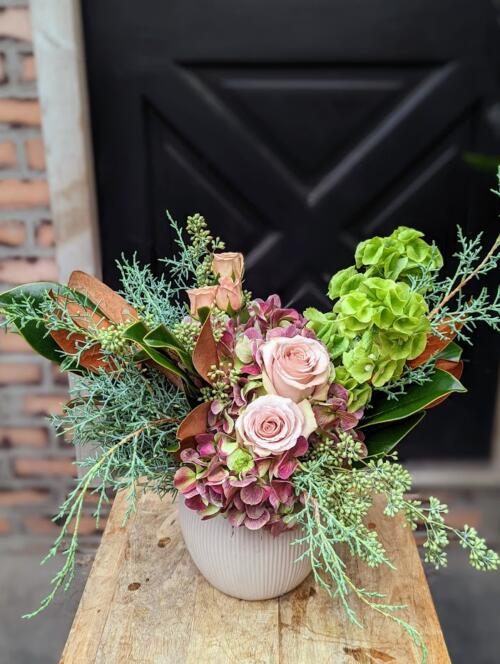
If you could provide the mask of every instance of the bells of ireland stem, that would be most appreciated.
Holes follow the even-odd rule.
[[[437,271],[443,266],[443,258],[436,245],[427,243],[423,238],[424,234],[414,229],[402,226],[397,228],[392,234],[386,237],[373,237],[359,244],[355,254],[356,268],[365,270],[365,274],[370,277],[375,276],[401,281],[409,282],[411,277],[419,276],[424,271]]]

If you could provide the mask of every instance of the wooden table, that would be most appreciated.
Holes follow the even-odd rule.
[[[225,596],[213,588],[200,576],[185,549],[176,518],[176,507],[168,500],[161,501],[151,494],[142,498],[137,511],[125,528],[121,527],[125,504],[124,495],[118,495],[116,499],[60,662],[66,664],[147,664],[198,664],[203,661],[212,664],[384,664],[388,663],[411,664],[420,662],[420,653],[398,626],[362,606],[356,605],[365,627],[362,631],[350,623],[339,606],[316,588],[310,578],[295,591],[274,601],[246,602]],[[429,652],[428,664],[449,664],[450,660],[412,534],[376,511],[369,522],[380,530],[382,541],[400,571],[386,569],[370,570],[352,562],[350,570],[358,584],[385,592],[390,602],[408,605],[402,615],[424,635]]]

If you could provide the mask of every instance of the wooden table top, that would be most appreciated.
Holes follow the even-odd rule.
[[[176,517],[176,508],[168,498],[162,501],[153,495],[143,496],[135,513],[123,529],[121,525],[126,505],[125,495],[116,498],[61,659],[60,664],[122,664],[127,663],[156,664],[197,664],[204,662],[219,664],[414,664],[421,662],[420,653],[400,627],[356,602],[352,603],[365,626],[362,630],[350,623],[338,603],[333,601],[308,578],[297,590],[275,600],[248,602],[228,597],[213,588],[199,574],[185,548]],[[386,593],[389,602],[408,606],[400,615],[421,631],[429,652],[428,664],[451,664],[412,533],[377,510],[371,519],[398,570],[383,568],[371,570],[361,563],[352,562],[348,565],[355,581],[365,587]]]

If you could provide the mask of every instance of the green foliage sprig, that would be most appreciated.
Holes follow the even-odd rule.
[[[497,331],[500,329],[500,287],[492,298],[487,288],[483,287],[477,295],[467,293],[465,289],[470,283],[496,269],[499,262],[500,234],[483,259],[482,232],[472,238],[467,238],[458,226],[458,240],[460,248],[453,256],[457,259],[457,266],[453,275],[435,284],[428,297],[432,307],[429,318],[434,333],[439,336],[443,336],[442,328],[447,326],[456,332],[458,339],[470,344],[470,335],[480,321]]]
[[[24,616],[31,618],[47,607],[58,591],[67,589],[73,577],[78,544],[79,528],[85,497],[90,489],[99,496],[94,515],[98,523],[110,491],[126,490],[128,502],[125,520],[135,508],[139,491],[151,490],[161,495],[173,490],[173,477],[180,463],[172,453],[178,449],[176,431],[179,424],[192,408],[185,395],[158,367],[137,363],[136,336],[128,334],[137,325],[146,333],[152,328],[163,325],[167,328],[180,325],[186,310],[181,299],[187,285],[197,285],[212,258],[212,250],[222,247],[220,241],[211,237],[202,218],[196,215],[191,219],[187,241],[180,227],[172,221],[179,251],[175,259],[169,259],[170,279],[155,276],[148,266],[140,266],[134,256],[131,260],[122,259],[118,264],[122,279],[122,291],[127,301],[138,311],[141,319],[129,328],[125,325],[101,325],[97,307],[85,300],[80,319],[73,305],[78,303],[78,295],[53,283],[20,297],[5,299],[1,303],[5,326],[14,325],[23,329],[39,329],[38,336],[49,340],[51,331],[62,331],[69,339],[79,335],[71,354],[57,348],[56,356],[63,370],[78,370],[83,354],[98,346],[107,368],[83,373],[71,386],[70,399],[62,415],[53,417],[52,422],[59,434],[71,438],[74,445],[92,444],[97,452],[79,463],[85,471],[53,519],[61,524],[61,531],[45,560],[64,553],[64,564],[52,581],[52,589],[35,611]],[[199,330],[186,325],[181,339],[194,344]]]
[[[385,503],[384,514],[389,517],[403,515],[410,528],[415,529],[420,522],[424,525],[427,537],[424,547],[426,551],[426,561],[440,567],[446,565],[446,547],[449,542],[449,534],[453,534],[469,553],[469,560],[474,567],[481,570],[497,569],[500,564],[499,555],[487,547],[484,539],[479,537],[476,531],[467,525],[460,531],[446,524],[443,515],[447,513],[447,506],[442,504],[434,497],[430,498],[428,507],[423,507],[419,501],[405,498],[411,487],[411,477],[408,471],[399,464],[395,452],[383,458],[362,459],[362,446],[349,435],[341,432],[340,441],[336,446],[327,440],[313,448],[308,460],[300,463],[300,469],[292,478],[296,492],[303,497],[304,507],[297,517],[303,533],[295,542],[306,546],[306,551],[300,556],[310,558],[315,581],[333,597],[339,598],[349,617],[355,624],[362,626],[349,600],[353,595],[385,617],[393,620],[407,632],[422,652],[422,663],[427,660],[427,652],[422,637],[417,630],[397,614],[406,607],[387,603],[382,593],[357,587],[350,577],[336,544],[344,544],[350,552],[371,567],[383,565],[393,567],[375,530],[370,530],[366,524],[368,513],[374,503],[374,495],[382,497]]]
[[[212,270],[212,263],[213,253],[224,249],[226,244],[217,237],[213,237],[209,230],[204,217],[197,213],[187,218],[186,228],[187,240],[182,228],[167,212],[171,227],[174,234],[174,242],[178,250],[173,258],[161,259],[169,269],[171,278],[175,281],[179,289],[184,290],[191,288],[215,284],[217,280]]]
[[[181,284],[174,280],[167,279],[166,275],[155,276],[149,265],[140,264],[135,255],[130,259],[126,259],[123,255],[117,263],[117,267],[120,273],[121,294],[137,311],[147,326],[152,327],[163,324],[169,328],[173,327],[182,317],[186,311],[183,302],[183,288]]]
[[[70,493],[53,520],[61,524],[61,531],[43,563],[62,551],[65,558],[63,566],[52,581],[52,590],[42,601],[38,609],[24,617],[31,618],[47,607],[59,589],[67,589],[74,575],[75,559],[78,549],[79,526],[85,497],[89,488],[99,498],[93,515],[98,523],[108,498],[107,491],[127,491],[128,506],[125,519],[135,510],[139,484],[161,495],[173,489],[173,476],[179,464],[170,453],[178,447],[175,435],[178,424],[191,409],[183,393],[170,383],[166,377],[153,368],[141,369],[133,363],[121,361],[114,372],[100,372],[89,377],[76,379],[70,390],[71,399],[64,409],[63,416],[53,416],[52,422],[59,434],[72,438],[74,445],[97,444],[96,455],[89,457],[79,464],[87,470]],[[69,534],[69,543],[65,542]]]
[[[419,632],[398,614],[406,606],[390,604],[382,593],[357,586],[350,577],[344,561],[337,548],[337,544],[345,544],[351,554],[361,559],[370,567],[386,566],[393,567],[375,530],[370,530],[365,523],[368,512],[372,506],[374,493],[385,493],[387,500],[386,513],[392,516],[404,506],[404,495],[411,483],[408,472],[399,465],[385,461],[370,461],[361,469],[354,468],[351,464],[361,462],[360,450],[357,443],[351,437],[344,434],[338,447],[322,451],[321,455],[301,464],[300,471],[292,476],[296,492],[303,495],[304,506],[297,518],[303,533],[295,542],[307,548],[299,559],[306,557],[310,560],[315,581],[333,598],[338,598],[352,622],[362,628],[362,624],[351,603],[351,597],[355,597],[383,616],[394,621],[408,633],[422,653],[422,663],[427,661],[426,646]]]

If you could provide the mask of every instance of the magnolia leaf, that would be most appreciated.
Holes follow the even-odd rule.
[[[449,373],[453,376],[459,381],[463,372],[463,366],[464,366],[462,361],[456,361],[441,359],[436,360],[436,368],[445,371]],[[426,410],[433,408],[441,403],[447,399],[451,395],[447,394],[432,402],[426,406]]]
[[[144,341],[149,347],[156,348],[166,348],[178,356],[186,368],[194,370],[190,355],[185,349],[180,341],[165,325],[161,324],[156,327],[144,336]]]
[[[165,355],[148,344],[143,340],[149,331],[142,321],[137,321],[124,330],[123,338],[133,341],[139,345],[142,351],[161,369],[166,370],[167,375],[171,374],[182,379],[186,379],[186,375],[181,368]]]
[[[94,277],[84,272],[78,271],[73,271],[68,282],[69,287],[87,296],[92,303],[98,307],[105,315],[108,319],[117,324],[129,323],[138,319],[137,311],[122,297],[102,282]]]
[[[60,364],[63,360],[63,356],[58,345],[50,335],[42,319],[38,322],[32,321],[22,325],[22,321],[18,319],[13,321],[20,334],[37,353],[53,362]],[[12,289],[0,294],[0,311],[3,305],[10,305],[17,302],[22,303],[28,296],[33,302],[35,307],[45,298],[50,291],[61,292],[61,286],[53,282],[39,282],[25,284]]]
[[[177,438],[182,441],[186,439],[194,437],[201,434],[206,433],[208,426],[208,417],[210,410],[211,402],[205,402],[200,404],[189,413],[180,424],[177,430]]]
[[[447,372],[451,374],[459,381],[463,372],[463,361],[458,361],[443,359],[439,358],[436,362],[436,368]]]
[[[75,357],[74,370],[82,367],[96,373],[101,369],[108,371],[112,371],[114,367],[111,362],[103,357],[100,344],[95,344],[94,346],[85,350]],[[60,348],[67,354],[76,355],[78,352],[78,346],[83,345],[86,341],[85,334],[73,333],[63,330],[52,330],[50,334]]]
[[[456,362],[460,362],[463,350],[459,345],[454,342],[450,342],[447,346],[436,355],[436,358]]]
[[[84,295],[65,287],[61,294],[50,291],[49,294],[53,299],[57,301],[60,307],[65,310],[75,324],[83,330],[93,329],[101,329],[110,327],[112,324],[96,306]]]
[[[218,366],[218,360],[217,345],[213,335],[213,331],[210,317],[208,316],[202,326],[192,357],[193,364],[199,375],[209,383],[211,382],[208,375],[213,366]]]
[[[396,447],[404,437],[410,433],[422,420],[426,414],[425,412],[418,412],[403,420],[387,425],[376,427],[368,432],[364,442],[367,448],[369,457],[380,456],[386,455]]]
[[[407,393],[395,400],[385,398],[374,404],[374,408],[371,410],[361,426],[366,427],[381,423],[403,419],[424,409],[438,399],[453,392],[463,393],[468,390],[453,376],[449,373],[437,368],[430,380],[422,385],[413,385],[409,387]]]

